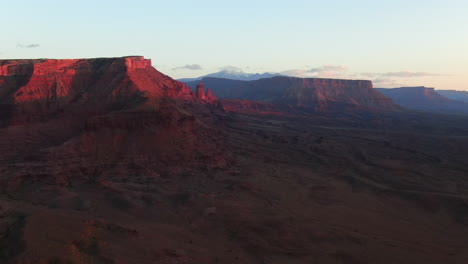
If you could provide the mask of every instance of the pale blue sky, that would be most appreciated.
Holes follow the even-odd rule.
[[[412,0],[372,1],[368,0],[288,1],[239,0],[233,1],[208,0],[188,1],[134,1],[83,0],[79,1],[29,0],[6,1],[0,0],[2,31],[0,39],[0,58],[79,58],[142,55],[153,60],[153,65],[159,70],[175,78],[199,76],[216,71],[226,66],[235,66],[246,72],[287,72],[298,76],[370,79],[375,80],[375,86],[386,87],[409,85],[433,86],[439,89],[468,89],[468,0]],[[180,69],[180,66],[198,64],[202,69],[196,70]]]

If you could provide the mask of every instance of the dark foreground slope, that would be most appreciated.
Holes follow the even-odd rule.
[[[212,78],[205,78],[202,80],[206,88],[211,89],[214,95],[219,98],[234,99],[239,99],[266,102],[284,106],[319,111],[326,111],[350,109],[389,110],[395,110],[399,107],[389,99],[373,89],[371,81],[355,80],[323,79],[314,78],[274,77],[272,78],[266,78],[254,81],[243,81]],[[187,83],[192,89],[197,83],[196,81]]]
[[[447,98],[433,88],[421,87],[403,87],[401,88],[388,89],[382,88],[376,89],[381,93],[390,98],[398,104],[408,109],[431,112],[454,114],[468,114],[468,103]]]
[[[102,109],[86,100],[68,101],[66,108],[43,116],[41,121],[17,122],[0,128],[0,263],[337,263],[464,263],[468,257],[468,183],[467,144],[468,122],[464,117],[382,112],[356,112],[308,114],[277,113],[271,114],[227,112],[189,92],[179,96],[176,88],[180,83],[163,86],[171,94],[152,95],[139,88],[142,100],[121,106]],[[10,120],[27,120],[26,112],[15,112]],[[252,103],[258,110],[268,109],[268,105]],[[158,80],[162,77],[153,72],[149,75]]]

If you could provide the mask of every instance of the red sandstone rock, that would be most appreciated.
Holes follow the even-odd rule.
[[[206,92],[202,81],[196,87],[195,93],[195,97],[200,100],[203,101],[208,102],[212,102],[216,100],[216,97],[215,97],[210,89],[207,89]]]
[[[124,57],[117,58],[79,59],[55,60],[44,59],[30,60],[8,60],[0,61],[0,101],[4,103],[0,110],[9,109],[10,117],[16,123],[47,116],[55,112],[70,108],[74,105],[92,112],[98,112],[104,109],[119,109],[132,107],[148,100],[158,100],[166,97],[174,99],[180,99],[208,103],[214,100],[213,96],[197,96],[193,94],[188,86],[161,73],[151,66],[151,61],[142,57]]]
[[[195,95],[198,99],[205,100],[205,96],[204,87],[202,82],[200,82],[197,86],[196,88]]]
[[[20,60],[0,61],[0,74],[1,78],[16,77],[28,78],[26,84],[19,87],[11,87],[9,92],[13,94],[15,102],[22,102],[40,99],[64,99],[72,100],[93,93],[104,93],[110,96],[117,96],[122,93],[129,92],[135,93],[139,92],[148,97],[165,96],[190,99],[190,89],[185,85],[155,70],[151,65],[151,61],[140,57],[126,57],[122,58],[81,59],[61,60]]]
[[[151,61],[140,57],[72,60],[18,60],[0,61],[0,134],[4,140],[0,142],[0,170],[2,161],[20,163],[29,160],[35,161],[40,169],[25,167],[10,174],[14,186],[21,186],[24,181],[30,181],[68,186],[70,181],[79,180],[93,181],[105,185],[107,175],[104,171],[113,168],[112,176],[127,177],[140,168],[145,175],[176,174],[191,168],[223,167],[226,162],[220,133],[214,128],[215,117],[211,114],[214,109],[211,104],[216,98],[203,93],[201,98],[192,93],[189,87],[159,72],[151,66]]]
[[[211,89],[207,88],[209,89],[206,89],[206,94],[205,96],[207,100],[208,101],[212,102],[212,101],[216,100],[216,98],[212,92]]]

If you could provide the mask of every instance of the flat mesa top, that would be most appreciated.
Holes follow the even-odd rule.
[[[152,64],[150,59],[146,59],[142,56],[124,56],[126,57],[102,58],[78,59],[30,59],[8,60],[0,60],[0,76],[17,75],[26,75],[32,71],[37,74],[49,71],[56,71],[60,69],[72,67],[83,67],[92,69],[91,65],[99,65],[103,63],[107,64],[110,63],[116,63],[120,65],[126,65],[128,69],[150,68]]]
[[[91,60],[102,60],[123,59],[127,59],[142,60],[146,59],[142,56],[134,55],[136,56],[132,56],[112,57],[106,57],[86,58],[67,59],[55,58],[46,58],[26,59],[0,59],[0,63],[9,62],[32,62],[53,61],[70,61]]]

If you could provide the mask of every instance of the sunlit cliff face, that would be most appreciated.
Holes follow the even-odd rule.
[[[2,87],[3,90],[9,89],[16,102],[24,102],[38,99],[67,98],[85,97],[89,93],[96,92],[99,86],[99,93],[107,92],[114,95],[118,93],[136,91],[142,92],[147,96],[163,96],[167,95],[190,98],[189,88],[156,71],[151,65],[151,61],[140,57],[125,57],[114,59],[94,59],[50,60],[46,59],[36,60],[9,60],[0,62],[0,76],[4,84],[15,75],[16,80],[21,79],[25,83],[10,83],[9,87]],[[175,89],[170,91],[165,88],[170,83],[175,84]]]

